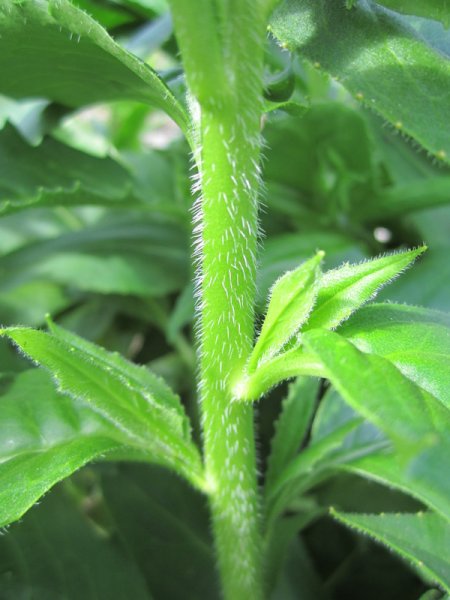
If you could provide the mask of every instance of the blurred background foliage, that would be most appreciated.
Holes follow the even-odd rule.
[[[198,434],[198,417],[193,396],[195,369],[192,336],[193,314],[191,250],[191,165],[188,148],[177,126],[159,110],[127,100],[75,109],[42,98],[19,100],[0,95],[0,324],[43,326],[48,312],[58,324],[159,372],[183,398]],[[425,242],[430,249],[420,263],[380,294],[380,298],[447,311],[450,274],[450,168],[418,147],[397,128],[384,122],[319,69],[267,40],[266,71],[268,85],[281,78],[280,96],[269,95],[262,130],[265,141],[261,219],[262,232],[257,304],[262,311],[269,287],[279,275],[321,249],[326,250],[325,268]],[[155,467],[106,464],[87,467],[59,486],[0,540],[0,598],[113,598],[214,599],[217,593],[205,501],[175,477]],[[407,600],[417,598],[427,588],[413,570],[383,549],[337,524],[322,512],[290,546],[287,561],[274,598]],[[166,0],[78,0],[73,3],[89,12],[126,48],[157,70],[178,98],[184,98],[185,86]],[[340,475],[313,489],[309,501],[323,507],[333,505],[343,510],[415,510],[419,504],[403,495],[351,475]],[[259,443],[264,464],[280,402],[286,390],[283,386],[262,402],[259,411]],[[8,390],[12,380],[30,366],[0,339],[1,389]],[[448,53],[448,36],[441,35],[440,50]],[[417,29],[424,25],[420,19],[409,19]],[[48,379],[39,383],[54,392]]]

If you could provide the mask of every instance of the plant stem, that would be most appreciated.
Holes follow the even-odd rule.
[[[171,0],[176,32],[182,53],[188,84],[199,110],[196,134],[199,146],[194,151],[199,173],[200,197],[196,204],[198,277],[197,286],[199,327],[198,342],[200,361],[199,391],[204,442],[204,458],[219,569],[224,597],[229,600],[259,600],[263,598],[262,547],[252,405],[235,402],[231,390],[251,351],[254,335],[254,301],[255,291],[260,145],[260,121],[262,109],[262,82],[266,0],[200,0],[195,10],[183,0]]]

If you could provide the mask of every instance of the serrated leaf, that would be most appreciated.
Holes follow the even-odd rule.
[[[45,97],[69,107],[75,108],[100,102],[124,99],[148,103],[164,110],[188,135],[188,117],[165,84],[151,68],[118,45],[95,20],[66,0],[53,0],[39,2],[28,0],[18,3],[11,0],[2,0],[0,4],[0,27],[2,34],[0,41],[0,92],[15,98],[30,97]]]
[[[307,348],[323,362],[326,375],[349,405],[391,437],[407,450],[419,454],[423,448],[436,446],[447,437],[450,430],[450,413],[438,400],[407,378],[391,363],[380,356],[365,354],[336,333],[323,330],[314,330],[304,334],[304,342]]]
[[[41,504],[31,510],[21,522],[13,525],[0,539],[0,585],[2,600],[31,599],[64,600],[97,600],[104,598],[119,600],[129,597],[135,600],[150,600],[152,596],[139,568],[124,543],[116,538],[108,537],[95,526],[69,496],[59,489],[49,494]]]
[[[393,254],[374,259],[355,265],[344,265],[336,269],[327,272],[322,276],[316,302],[309,318],[303,329],[304,331],[315,328],[325,328],[330,329],[336,327],[364,304],[373,298],[380,289],[409,267],[418,256],[424,252],[425,246],[417,249]]]
[[[271,443],[271,448],[266,475],[266,486],[270,487],[276,477],[297,453],[310,424],[316,403],[316,399],[318,391],[318,381],[310,378],[299,377],[294,383],[290,385],[288,395],[283,401],[280,415],[275,424],[275,433]]]
[[[383,356],[391,362],[407,377],[440,400],[450,410],[450,319],[444,313],[405,305],[385,304],[373,304],[360,310],[339,329],[339,333],[348,339],[362,351]]]
[[[342,513],[332,509],[331,514],[341,522],[348,526],[368,535],[393,550],[412,563],[425,578],[441,585],[446,591],[450,593],[450,525],[439,516],[431,512],[412,514],[407,513],[371,515],[350,513]]]
[[[51,138],[47,138],[37,147],[33,147],[26,143],[12,126],[8,126],[0,132],[0,215],[35,206],[46,206],[63,205],[72,206],[84,204],[128,207],[137,206],[147,206],[137,195],[132,188],[134,183],[130,174],[118,163],[110,158],[97,158],[71,148]]]
[[[109,422],[84,405],[56,392],[49,376],[41,370],[32,369],[17,376],[0,398],[0,527],[20,518],[40,497],[58,481],[68,476],[89,461],[105,455],[124,446],[124,438]]]
[[[286,0],[274,13],[271,23],[271,29],[282,45],[293,50],[299,50],[302,56],[329,73],[361,101],[399,129],[414,138],[434,155],[445,161],[450,161],[450,134],[447,108],[450,102],[450,63],[445,57],[430,47],[397,16],[369,0],[359,3],[349,11],[344,0],[303,0]]]
[[[262,362],[266,361],[278,352],[297,331],[306,320],[315,302],[320,274],[320,266],[324,253],[319,251],[315,257],[307,261],[295,270],[286,273],[276,282],[272,288],[265,318],[254,348],[248,363],[248,372],[252,371]]]
[[[85,403],[115,427],[141,455],[146,455],[148,460],[164,465],[177,471],[197,486],[201,484],[203,475],[199,452],[190,437],[190,425],[179,399],[164,383],[145,368],[129,362],[116,353],[112,353],[52,324],[50,333],[24,328],[10,328],[2,330],[27,356],[47,369],[51,374],[59,390],[79,402]]]

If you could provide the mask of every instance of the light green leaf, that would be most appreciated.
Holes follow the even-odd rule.
[[[446,27],[450,27],[450,4],[449,0],[377,0],[377,3],[395,11],[408,15],[413,15],[429,19],[441,21]]]
[[[320,275],[320,266],[324,253],[319,251],[315,257],[307,261],[295,270],[285,273],[274,285],[271,291],[266,315],[256,343],[248,363],[248,372],[253,371],[261,362],[265,362],[277,353],[300,328],[307,319],[310,312],[315,303]]]
[[[26,143],[12,126],[8,126],[0,132],[0,215],[30,207],[37,206],[99,204],[114,207],[146,206],[133,189],[134,182],[130,174],[121,165],[110,158],[98,158],[75,150],[51,138],[47,138],[37,147],[33,147]]]
[[[59,390],[79,402],[87,404],[92,410],[112,424],[136,449],[136,454],[146,456],[147,460],[172,468],[197,486],[202,486],[202,467],[199,453],[190,436],[190,424],[179,399],[162,380],[158,378],[147,369],[129,362],[117,353],[112,353],[50,323],[50,333],[24,328],[10,328],[2,330],[27,356],[47,369],[51,374]]]
[[[450,158],[450,137],[448,111],[450,100],[450,63],[443,55],[433,50],[410,28],[402,22],[399,15],[394,15],[370,0],[359,3],[349,11],[344,0],[286,0],[274,13],[271,24],[271,29],[282,45],[292,50],[298,49],[301,55],[329,73],[361,101],[403,132],[411,136],[438,158],[448,162]]]
[[[275,433],[271,444],[271,448],[266,475],[266,486],[270,487],[276,477],[282,470],[296,455],[310,424],[315,407],[318,390],[318,380],[300,377],[290,385],[288,395],[283,401],[280,415],[275,424]]]
[[[346,525],[368,535],[393,550],[412,563],[425,579],[439,584],[448,592],[450,592],[450,525],[439,516],[431,512],[412,514],[408,513],[372,515],[349,513],[341,513],[332,509],[331,514],[337,519]]]
[[[82,507],[75,506],[73,499],[59,489],[49,494],[42,503],[31,510],[21,522],[13,525],[0,539],[0,585],[2,600],[32,599],[37,600],[98,600],[102,598],[113,600],[128,598],[135,600],[151,600],[152,596],[136,562],[123,541],[111,536],[107,536],[88,519]]]
[[[322,277],[316,303],[303,330],[307,330],[315,328],[334,328],[347,318],[364,304],[373,298],[380,289],[404,271],[426,248],[422,247],[417,249],[393,254],[374,259],[355,265],[345,265],[327,272]]]
[[[11,0],[1,0],[0,9],[0,92],[15,98],[30,97],[45,97],[71,108],[76,108],[94,103],[124,99],[148,103],[164,110],[188,134],[188,117],[166,86],[153,70],[115,42],[99,24],[85,13],[66,0],[53,0],[39,2],[30,0],[18,3]]]
[[[0,398],[0,527],[20,518],[40,497],[58,481],[68,476],[89,461],[107,455],[112,451],[125,446],[124,436],[112,426],[111,422],[99,415],[90,408],[63,395],[57,393],[49,376],[41,370],[32,369],[17,376]],[[3,379],[3,386],[8,383]]]
[[[450,319],[445,313],[403,305],[387,304],[373,304],[360,310],[338,330],[340,334],[348,339],[363,352],[377,354],[386,358],[392,363],[407,377],[440,400],[450,410]]]
[[[349,405],[400,444],[404,449],[417,455],[423,448],[436,446],[447,437],[450,429],[450,413],[438,400],[407,378],[389,361],[379,356],[362,353],[348,341],[332,331],[316,330],[304,334],[304,342],[307,348],[323,362],[326,375]]]

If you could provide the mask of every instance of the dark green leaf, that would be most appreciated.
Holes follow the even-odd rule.
[[[120,537],[132,553],[156,598],[171,600],[197,600],[201,598],[216,600],[219,596],[212,541],[209,530],[209,517],[204,499],[177,477],[160,469],[140,466],[125,465],[116,473],[104,471],[102,486],[106,502],[114,520]]]
[[[448,551],[450,547],[450,525],[439,516],[433,513],[401,514],[388,514],[372,515],[349,513],[342,513],[333,510],[332,515],[343,523],[364,533],[387,546],[411,562],[426,579],[439,584],[448,592],[450,592],[450,556]]]
[[[450,4],[449,0],[377,0],[378,3],[392,10],[409,15],[419,16],[424,18],[437,20],[441,21],[446,27],[450,27]]]
[[[289,388],[289,393],[283,402],[280,415],[275,424],[275,433],[271,445],[271,451],[268,461],[268,466],[266,476],[266,486],[270,487],[273,481],[286,465],[295,457],[308,430],[316,403],[316,399],[318,391],[318,381],[310,378],[299,377]]]
[[[434,155],[445,162],[450,160],[450,138],[448,112],[450,100],[450,64],[446,58],[431,48],[396,16],[369,0],[359,3],[351,10],[346,9],[345,0],[330,1],[326,0],[286,0],[273,15],[271,29],[282,44],[291,49],[298,49],[302,55],[337,79],[357,98],[401,130],[414,138]]]
[[[2,0],[0,7],[0,26],[2,33],[0,40],[0,92],[16,98],[27,97],[45,97],[66,106],[75,108],[99,102],[124,99],[135,100],[152,104],[165,111],[187,132],[188,128],[188,118],[167,87],[152,69],[114,42],[100,25],[86,14],[66,0],[51,0],[47,2],[37,2],[30,0],[18,3],[11,0]]]
[[[32,599],[37,600],[98,600],[102,599],[121,600],[128,598],[135,600],[150,600],[152,596],[140,571],[124,545],[106,536],[96,528],[66,494],[55,490],[37,507],[33,508],[23,521],[12,526],[0,539],[0,586],[2,600]]]

